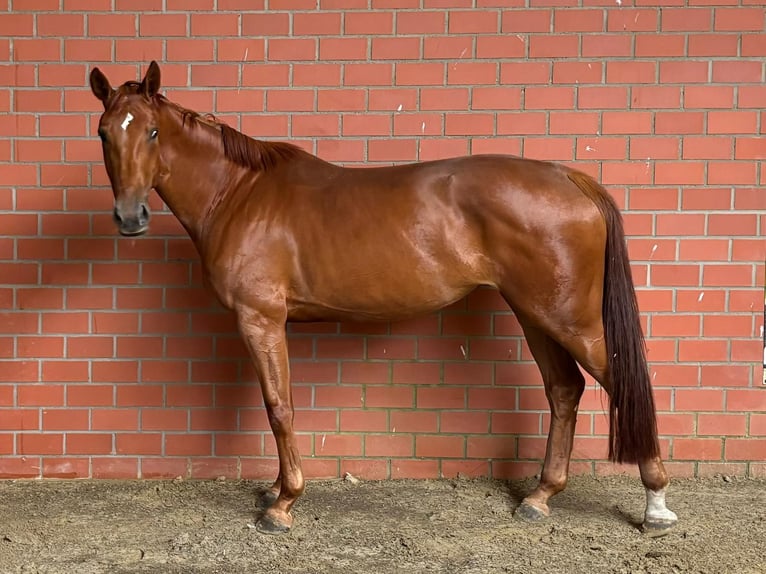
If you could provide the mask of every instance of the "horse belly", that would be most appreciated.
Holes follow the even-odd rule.
[[[408,317],[439,309],[462,298],[477,286],[483,284],[493,284],[487,261],[476,248],[465,245],[456,246],[454,241],[444,241],[430,248],[421,244],[403,241],[390,241],[379,246],[358,245],[322,255],[315,252],[312,260],[313,273],[301,273],[306,279],[289,303],[292,318],[307,320],[342,320],[346,319],[385,320]]]

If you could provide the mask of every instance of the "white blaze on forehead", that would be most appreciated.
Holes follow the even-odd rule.
[[[125,131],[130,123],[134,118],[134,117],[129,111],[126,116],[121,125],[121,128]]]

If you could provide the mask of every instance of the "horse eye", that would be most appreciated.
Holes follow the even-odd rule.
[[[153,139],[157,138],[158,134],[158,130],[156,129],[152,129],[148,138],[153,140]]]

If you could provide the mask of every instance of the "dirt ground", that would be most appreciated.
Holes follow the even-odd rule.
[[[531,524],[512,518],[512,511],[534,483],[530,481],[455,480],[362,482],[356,485],[346,481],[312,481],[294,510],[296,523],[290,534],[275,537],[258,534],[252,526],[259,512],[257,494],[264,484],[244,481],[0,481],[0,573],[5,574],[128,574],[141,573],[182,574],[245,573],[366,573],[433,572],[462,574],[485,573],[654,573],[677,572],[750,574],[766,572],[766,480],[724,479],[674,480],[667,504],[680,515],[679,527],[663,538],[649,538],[637,530],[643,511],[644,493],[637,479],[573,477],[566,491],[554,499],[553,514],[546,522]]]

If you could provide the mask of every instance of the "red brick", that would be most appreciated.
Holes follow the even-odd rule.
[[[63,454],[63,434],[43,433],[18,433],[16,443],[16,450],[18,454],[27,455],[50,455]]]
[[[352,162],[363,163],[365,155],[364,141],[334,140],[321,139],[317,143],[317,155],[322,158],[328,161],[341,162]]]
[[[680,62],[668,61],[660,63],[660,72],[659,77],[661,83],[682,83],[686,84],[693,83],[704,83],[709,81],[708,62],[702,61],[688,61]]]
[[[187,463],[186,459],[172,458],[160,458],[142,457],[141,462],[141,476],[144,478],[175,478],[179,476],[183,477],[187,477]]]
[[[92,473],[92,478],[112,479],[139,478],[138,463],[138,458],[133,458],[91,457]]]
[[[317,111],[362,111],[365,107],[366,95],[362,89],[326,89],[318,91],[317,98]]]
[[[735,34],[726,35],[718,34],[690,34],[688,38],[688,56],[693,57],[730,56],[736,56],[738,49],[738,36]]]
[[[686,339],[679,341],[679,348],[678,357],[679,361],[686,362],[721,361],[726,361],[728,358],[728,346],[726,340],[698,340]]]
[[[162,436],[158,433],[121,433],[116,435],[115,440],[115,448],[117,454],[126,455],[156,455],[162,453]],[[198,440],[203,435],[187,435],[188,441],[187,448],[188,452],[194,452],[194,454],[207,454],[205,451],[195,452],[193,448]],[[171,455],[178,454],[174,448],[170,447],[166,448],[166,454]],[[174,444],[173,439],[179,438],[174,435],[168,435],[165,440]]]
[[[141,36],[187,36],[188,20],[187,15],[183,14],[141,14],[139,17],[139,30]]]
[[[713,61],[712,82],[729,83],[760,83],[762,79],[760,62],[746,61],[734,60],[736,61]]]
[[[314,106],[315,95],[313,91],[303,90],[290,90],[292,91],[280,92],[271,91],[267,93],[266,108],[269,111],[309,111],[313,110]]]
[[[679,460],[722,460],[722,443],[721,439],[676,438],[673,441],[673,458]]]
[[[703,325],[703,334],[707,336],[718,337],[740,337],[751,336],[751,322],[749,317],[741,316],[719,316],[709,315],[704,318]]]
[[[712,29],[713,15],[713,10],[706,8],[686,8],[664,8],[662,12],[661,27],[661,31],[708,31]]]
[[[498,24],[498,11],[491,11],[474,10],[470,11],[451,11],[448,23],[448,34],[477,34],[496,33],[499,31]]]
[[[482,114],[478,113],[466,114],[461,114],[453,113],[446,116],[444,131],[445,135],[492,135],[494,131],[495,118],[493,114]]]
[[[766,412],[766,393],[761,389],[731,389],[726,391],[726,410],[729,412]]]
[[[410,12],[404,11],[400,11],[396,13],[396,31],[397,35],[415,34],[437,34],[446,32],[446,13],[434,11],[416,11]]]
[[[89,477],[89,460],[85,458],[59,457],[47,457],[43,459],[42,470],[43,477],[48,478],[57,478],[66,479],[85,478]]]
[[[322,436],[321,440],[317,440],[315,451],[315,456],[360,456],[362,453],[362,437],[358,435],[341,434],[339,435],[327,434]]]
[[[677,411],[723,411],[724,395],[723,391],[710,389],[677,389],[675,392],[675,406]]]
[[[603,67],[601,63],[583,62],[570,62],[564,61],[553,63],[553,82],[556,84],[577,84],[600,83],[603,73]]]
[[[42,409],[42,427],[44,431],[61,430],[70,431],[68,430],[83,431],[88,430],[88,411],[84,409]]]
[[[239,16],[236,14],[191,14],[191,36],[234,36],[238,35],[239,21]]]
[[[84,16],[81,14],[55,14],[41,13],[37,15],[37,33],[41,36],[54,36],[58,37],[71,36],[82,36],[84,32]]]
[[[16,37],[21,36],[33,36],[34,32],[34,14],[5,13],[0,15],[0,35]]]
[[[622,159],[626,158],[627,152],[627,139],[614,137],[600,137],[594,138],[578,137],[576,147],[576,159]]]
[[[742,414],[706,414],[702,413],[698,415],[697,429],[698,435],[729,435],[742,436],[746,435],[747,421],[746,415]]]
[[[760,460],[766,459],[766,439],[745,439],[727,438],[725,446],[725,456],[726,460],[741,460],[745,461]]]
[[[379,12],[363,12],[357,13],[353,12],[349,12],[344,15],[344,35],[373,35],[392,34],[394,30],[394,16],[393,12]]]
[[[413,161],[416,156],[416,141],[411,139],[398,139],[394,140],[373,140],[368,143],[368,157],[370,161]]]
[[[415,456],[426,458],[430,457],[447,458],[463,458],[465,454],[465,438],[458,436],[430,435],[417,435],[415,438]]]
[[[319,45],[319,54],[320,60],[366,60],[369,40],[365,38],[320,38]]]
[[[389,408],[410,408],[414,407],[414,390],[408,386],[376,386],[367,386],[365,393],[365,401],[364,406],[371,408],[378,408],[382,407]]]
[[[372,38],[372,43],[371,51],[373,60],[415,60],[420,58],[420,42],[418,38]]]
[[[503,35],[501,36],[480,36],[476,38],[476,58],[481,59],[508,58],[522,58],[526,50],[526,43],[523,37],[519,35]],[[470,55],[470,50],[466,53]]]
[[[497,65],[493,63],[475,62],[477,63],[465,62],[458,62],[449,65],[447,68],[447,84],[452,85],[468,84],[466,85],[495,84],[497,75]]]
[[[502,84],[517,84],[521,85],[542,84],[548,84],[550,79],[551,69],[551,63],[547,62],[507,62],[501,63],[500,80]]]
[[[685,50],[685,36],[680,34],[661,34],[649,33],[635,35],[635,54],[637,58],[648,57],[682,57],[686,55]],[[689,41],[691,46],[692,35],[690,36]],[[690,56],[701,55],[689,53]]]
[[[39,421],[39,409],[14,408],[12,409],[0,409],[0,415],[3,415],[0,419],[0,429],[5,430],[24,430],[28,431],[35,430],[40,430]]]
[[[112,443],[113,435],[109,434],[85,433],[68,433],[66,436],[66,453],[72,455],[88,455],[109,454],[113,452]]]
[[[46,39],[17,39],[14,43],[14,56],[16,60],[21,62],[28,61],[56,61],[60,60],[60,40]]]
[[[215,40],[217,48],[218,61],[229,61],[246,62],[263,61],[265,54],[265,40],[261,38],[220,38]]]
[[[388,428],[386,411],[354,410],[343,410],[340,414],[340,430],[343,432],[385,432]]]
[[[185,434],[179,435],[169,434],[165,436],[165,454],[172,456],[208,456],[212,454],[212,436],[207,434]]]
[[[582,35],[582,41],[581,56],[587,58],[610,57],[608,58],[623,57],[628,57],[632,56],[632,43],[630,34],[622,34],[618,35],[614,34],[603,35],[599,34]]]
[[[749,428],[750,430],[749,434],[752,436],[766,436],[766,414],[750,414],[750,424]]]
[[[169,39],[167,42],[167,58],[171,61],[203,61],[212,59],[214,52],[214,41],[206,39]]]
[[[552,10],[540,9],[542,10],[511,10],[503,12],[502,21],[502,31],[504,34],[517,33],[550,32],[552,25]]]
[[[627,107],[628,97],[628,91],[623,87],[600,86],[596,87],[579,87],[577,93],[578,109],[623,109]],[[634,88],[633,93],[634,91],[640,88]]]
[[[423,57],[427,59],[459,59],[465,57],[470,59],[473,55],[473,39],[470,37],[459,36],[453,37],[428,37],[424,39]],[[375,40],[373,40],[373,58],[376,59],[375,48]],[[416,50],[410,50],[411,55]]]
[[[524,157],[532,159],[555,161],[566,161],[572,159],[574,154],[574,143],[572,139],[568,138],[559,138],[555,139],[545,138],[529,138],[525,140],[524,149]]]
[[[714,29],[718,31],[732,31],[736,32],[747,31],[763,31],[765,14],[763,8],[748,8],[738,7],[736,8],[717,8],[715,11]]]
[[[390,457],[412,457],[414,453],[414,439],[412,435],[402,434],[397,433],[393,434],[377,435],[373,434],[365,436],[365,456],[370,457],[377,457],[381,456]]]
[[[606,64],[606,79],[608,83],[627,83],[631,84],[642,83],[656,83],[657,72],[655,63],[651,62],[633,62],[613,61]]]
[[[315,39],[294,38],[280,39],[272,38],[268,40],[267,49],[268,59],[272,61],[287,60],[287,61],[306,60],[315,60],[317,47]]]
[[[764,38],[763,34],[746,34],[741,36],[742,48],[742,56],[766,56],[766,41]],[[732,35],[732,39],[736,39],[736,35]],[[736,55],[736,51],[734,54],[725,54],[728,55]]]
[[[334,64],[293,64],[293,85],[298,86],[338,86],[341,82],[341,69],[340,65]]]
[[[719,133],[723,134],[730,133],[756,133],[757,115],[755,112],[741,111],[712,111],[707,114],[708,118],[708,133]]]

